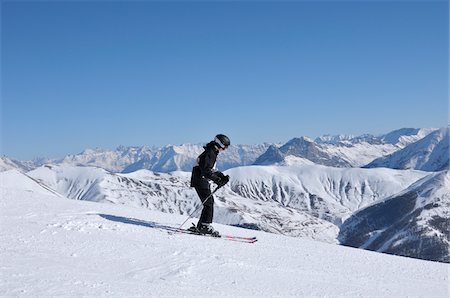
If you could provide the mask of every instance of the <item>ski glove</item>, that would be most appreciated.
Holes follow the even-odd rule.
[[[220,179],[217,183],[217,184],[219,188],[224,186],[228,183],[230,178],[229,177],[227,174],[226,176],[222,174]]]

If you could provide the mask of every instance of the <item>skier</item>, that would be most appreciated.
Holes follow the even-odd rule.
[[[197,227],[193,226],[188,230],[205,234],[210,234],[216,237],[220,237],[220,235],[211,225],[213,219],[214,203],[214,199],[210,187],[209,180],[213,181],[219,187],[224,186],[229,180],[229,176],[219,171],[214,169],[217,157],[219,153],[227,149],[230,144],[230,139],[226,136],[222,134],[218,134],[213,141],[210,142],[204,147],[205,151],[198,156],[196,165],[193,167],[191,179],[191,187],[194,187],[203,205],[202,213],[198,222]]]

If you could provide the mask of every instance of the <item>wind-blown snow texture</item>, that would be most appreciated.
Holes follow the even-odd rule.
[[[448,297],[448,265],[444,264],[382,254],[308,240],[214,224],[223,233],[258,236],[257,244],[245,244],[184,234],[169,235],[163,226],[178,226],[186,217],[130,207],[64,199],[16,170],[0,173],[1,192],[0,203],[0,249],[1,255],[0,278],[0,296],[14,297],[31,296],[35,297],[62,296],[122,297],[177,296],[189,297],[200,296],[216,297],[221,296],[241,297],[246,296],[271,297],[279,296],[368,297]]]

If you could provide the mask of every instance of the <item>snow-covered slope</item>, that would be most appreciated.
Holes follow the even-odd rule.
[[[182,201],[193,196],[193,191],[189,189],[188,184],[190,174],[186,172],[162,173],[155,173],[147,171],[135,172],[134,175],[109,173],[105,169],[90,167],[79,167],[62,164],[64,165],[46,165],[32,171],[28,172],[28,175],[57,191],[70,199],[121,204],[158,210],[165,212],[174,212],[178,205],[183,205]],[[191,202],[190,206],[184,206],[176,212],[187,209],[192,208],[193,204]],[[132,178],[136,176],[145,177],[146,181]]]
[[[214,224],[221,233],[258,236],[259,241],[253,245],[183,234],[168,234],[164,227],[168,225],[177,227],[186,217],[129,207],[63,199],[46,190],[37,183],[16,171],[0,172],[0,249],[1,255],[0,278],[0,297],[53,297],[57,296],[94,297],[152,297],[173,296],[192,297],[205,296],[212,297],[225,296],[284,297],[288,296],[331,297],[448,297],[448,265],[382,254],[319,242]]]
[[[445,171],[431,174],[416,182],[404,191],[352,215],[342,226],[339,239],[343,244],[382,252],[450,263],[450,171]]]
[[[187,215],[194,211],[200,203],[194,189],[189,187],[190,173],[184,172],[158,173],[142,170],[126,174],[113,174],[99,168],[48,165],[32,171],[28,173],[31,177],[56,190],[63,195],[72,199],[111,203],[139,207],[171,213]],[[295,236],[303,236],[327,242],[336,243],[338,229],[334,224],[305,212],[284,205],[275,200],[265,199],[255,201],[249,200],[235,193],[227,186],[215,194],[215,222],[226,224],[237,225]]]
[[[370,170],[366,169],[343,169],[295,163],[289,166],[251,166],[235,168],[226,171],[231,177],[231,183],[215,194],[216,209],[215,221],[220,223],[244,226],[287,235],[307,237],[328,242],[336,242],[338,227],[343,220],[350,216],[353,212],[378,200],[399,192],[424,176],[426,172],[383,169]],[[32,177],[42,182],[66,196],[72,199],[114,203],[180,214],[189,214],[200,204],[194,189],[189,187],[190,173],[185,172],[157,173],[144,170],[126,174],[114,174],[98,168],[48,165],[27,173]]]
[[[355,168],[339,168],[329,167],[312,164],[295,164],[288,166],[250,166],[230,169],[226,172],[232,177],[231,184],[231,190],[242,197],[262,202],[274,201],[284,206],[305,212],[318,218],[324,219],[338,225],[354,212],[380,199],[387,197],[403,190],[419,179],[425,176],[427,172],[413,171],[401,171],[389,169],[378,169],[374,170]]]
[[[366,167],[370,168],[379,167],[386,167],[398,169],[417,169],[427,171],[440,171],[449,169],[449,150],[450,138],[449,140],[450,127],[446,127],[434,131],[423,138],[409,145],[402,149],[384,157],[379,158],[368,164]]]

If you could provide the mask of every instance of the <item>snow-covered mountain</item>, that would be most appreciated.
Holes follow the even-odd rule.
[[[230,169],[225,172],[231,176],[231,183],[215,194],[216,204],[215,221],[220,223],[244,226],[287,235],[307,237],[327,242],[336,242],[339,225],[355,211],[376,201],[399,192],[427,174],[419,171],[402,171],[387,169],[372,169],[334,168],[311,164],[295,164],[285,166],[249,166]],[[71,199],[120,204],[179,214],[190,214],[200,203],[194,190],[189,188],[190,172],[157,173],[143,170],[127,174],[113,174],[99,168],[48,165],[27,173],[32,177]]]
[[[352,215],[342,226],[339,237],[342,244],[387,253],[450,263],[450,171],[445,171],[431,174],[419,180],[404,191]]]
[[[314,141],[319,144],[326,144],[337,145],[343,143],[351,144],[366,143],[374,145],[377,144],[382,144],[382,138],[380,137],[375,136],[371,134],[364,134],[359,136],[349,135],[330,135],[326,134],[316,138]]]
[[[449,168],[449,148],[450,140],[449,135],[450,131],[450,127],[445,127],[438,130],[436,130],[427,135],[423,138],[389,155],[377,159],[368,164],[366,167],[370,168],[379,167],[386,167],[398,169],[417,169],[427,171],[441,171]]]
[[[169,145],[159,149],[152,154],[129,165],[121,171],[125,173],[132,172],[142,169],[146,169],[158,172],[169,172],[182,170],[186,171],[190,171],[198,155],[203,151],[200,145],[185,144],[179,146]]]
[[[144,146],[140,147],[132,146],[131,147],[119,146],[116,150],[100,149],[101,148],[91,149],[87,149],[78,154],[68,155],[61,159],[48,161],[47,163],[58,164],[67,164],[77,166],[88,166],[99,167],[112,172],[120,172],[126,167],[140,160],[149,158],[159,151],[157,148]]]
[[[296,164],[289,166],[254,166],[234,168],[227,171],[231,178],[231,190],[238,195],[251,200],[263,203],[273,201],[286,207],[295,209],[332,223],[338,226],[355,211],[371,204],[375,201],[390,196],[403,190],[416,181],[429,173],[418,171],[402,171],[387,169],[370,170],[357,168],[339,168],[310,164]]]
[[[133,146],[129,147],[121,146],[114,150],[97,148],[93,149],[87,149],[80,153],[68,155],[60,159],[42,159],[34,161],[23,162],[15,161],[17,164],[26,165],[27,170],[33,169],[41,166],[45,164],[64,164],[76,166],[84,166],[99,167],[111,172],[122,172],[127,173],[136,171],[142,169],[165,173],[175,171],[190,171],[195,163],[197,157],[203,150],[203,145],[197,144],[184,144],[180,145],[168,145],[160,148],[144,146],[139,147]],[[265,143],[254,145],[232,145],[222,154],[217,164],[217,169],[224,170],[234,167],[252,164],[262,153],[266,151],[270,144]],[[10,167],[3,166],[4,170],[17,167]]]
[[[23,172],[27,172],[35,167],[29,162],[22,162],[5,156],[1,156],[0,159],[0,172],[7,171],[7,170],[16,169]]]
[[[196,159],[204,150],[202,145],[188,144],[184,144],[179,146],[171,145],[166,146],[155,151],[152,155],[142,159],[124,168],[122,172],[127,173],[142,169],[145,169],[158,172],[186,171],[190,172],[196,161]],[[217,163],[217,168],[221,171],[234,167],[252,164],[271,144],[262,144],[260,145],[231,145],[225,152],[221,153],[220,158]]]
[[[318,142],[306,137],[302,137],[293,139],[280,147],[272,146],[254,162],[255,165],[268,165],[277,164],[284,161],[285,157],[292,156],[307,159],[317,164],[335,167],[358,167],[366,164],[376,158],[390,153],[400,149],[396,146],[391,144],[386,144],[379,142],[360,142],[342,141],[336,142],[324,137]]]
[[[406,146],[415,142],[423,138],[432,132],[438,130],[434,128],[404,128],[395,130],[380,137],[383,143],[396,145],[402,148],[406,147]]]
[[[1,261],[0,272],[0,297],[53,297],[70,295],[77,297],[171,297],[175,296],[192,297],[206,296],[255,297],[377,297],[381,296],[398,297],[448,297],[448,264],[410,259],[313,241],[216,224],[216,228],[225,234],[259,237],[257,243],[245,244],[184,234],[167,234],[166,226],[176,227],[187,217],[112,204],[102,204],[64,199],[45,188],[39,183],[16,171],[0,172],[0,240]]]
[[[385,135],[377,136],[366,134],[359,136],[337,135],[338,136],[325,135],[314,140],[307,137],[294,138],[284,145],[267,143],[254,145],[233,145],[220,156],[217,165],[218,169],[223,171],[235,167],[244,166],[253,164],[258,165],[267,165],[286,164],[287,157],[292,164],[296,158],[301,162],[306,159],[318,164],[336,167],[362,167],[381,157],[387,156],[423,138],[436,129],[420,129],[406,128],[393,131]],[[45,164],[66,164],[80,166],[89,166],[100,167],[111,172],[122,172],[127,173],[142,169],[158,172],[185,171],[191,171],[196,158],[203,150],[202,144],[183,144],[181,145],[168,145],[160,148],[143,146],[139,147],[129,147],[121,146],[114,150],[104,149],[87,149],[78,154],[68,155],[60,159],[44,159],[22,162],[16,161],[29,169],[36,168]]]
[[[330,166],[345,167],[349,167],[352,165],[339,156],[329,154],[324,146],[316,143],[312,140],[306,137],[301,137],[299,138],[294,138],[279,148],[273,146],[256,160],[254,164],[257,165],[266,165],[275,164],[283,161],[285,156],[293,156],[307,159],[315,163]]]
[[[399,196],[415,183],[434,174],[425,171],[438,171],[448,168],[449,127],[437,130],[417,129],[401,129],[379,137],[370,135],[354,136],[324,136],[314,141],[306,137],[296,138],[283,145],[242,145],[232,146],[218,157],[218,167],[232,177],[230,183],[216,194],[215,222],[293,236],[306,237],[330,243],[347,242],[341,239],[351,239],[341,228],[343,222],[354,217],[355,213],[379,201]],[[51,190],[70,199],[110,203],[184,215],[191,213],[200,204],[195,191],[189,187],[190,171],[197,157],[203,150],[201,145],[186,144],[178,146],[171,145],[161,148],[135,147],[120,147],[115,150],[86,150],[78,155],[68,156],[24,174]],[[389,153],[394,162],[379,168],[357,168],[361,163]],[[30,164],[12,160],[5,157],[0,160],[0,169],[18,169],[24,173],[31,168]],[[435,234],[427,244],[441,246],[446,243]],[[378,239],[388,239],[375,250],[381,251],[389,245],[390,238],[386,236]],[[397,167],[398,163],[411,170],[397,170],[384,167]],[[433,221],[427,220],[424,226],[428,229],[434,229]],[[442,192],[450,193],[450,187],[444,182]],[[399,206],[394,212],[402,214],[408,210]],[[440,218],[445,222],[448,218],[445,211]],[[353,246],[370,247],[367,242]],[[371,236],[385,231],[371,231]],[[403,250],[397,250],[401,254],[409,255]],[[450,208],[446,205],[442,205],[444,211]],[[257,162],[263,165],[249,165]],[[412,170],[418,167],[424,171]]]
[[[430,133],[436,130],[435,128],[402,128],[390,132],[386,134],[378,136],[370,134],[364,134],[359,136],[349,135],[324,135],[319,137],[315,139],[315,142],[319,144],[329,144],[336,145],[340,143],[348,143],[353,144],[366,143],[374,145],[379,144],[390,144],[395,145],[402,148],[421,139]]]
[[[200,203],[194,189],[189,187],[190,173],[186,172],[158,173],[143,170],[126,174],[113,174],[99,168],[83,167],[75,167],[66,165],[54,166],[47,165],[27,173],[31,177],[55,190],[59,193],[71,199],[111,203],[138,207],[170,213],[182,214],[186,215],[194,211]],[[335,225],[327,221],[309,214],[281,204],[275,200],[266,200],[263,205],[259,200],[253,201],[240,196],[227,187],[216,194],[215,222],[248,227],[295,236],[302,236],[335,243],[338,231]]]
[[[431,173],[411,170],[344,168],[327,167],[319,165],[294,163],[293,165],[277,166],[250,166],[233,168],[225,171],[231,178],[231,183],[215,194],[215,222],[223,224],[239,226],[292,236],[303,237],[330,243],[338,243],[338,238],[343,244],[421,258],[430,256],[420,252],[413,254],[400,249],[396,251],[389,246],[399,247],[398,240],[405,235],[411,235],[412,239],[427,241],[422,243],[423,247],[427,244],[435,253],[433,259],[446,260],[446,256],[442,254],[442,248],[446,242],[442,238],[443,230],[450,217],[450,208],[449,197],[450,189],[448,172]],[[118,204],[177,214],[186,215],[194,211],[199,205],[199,201],[193,189],[189,187],[190,172],[159,173],[143,170],[125,174],[114,174],[99,168],[47,165],[27,173],[30,177],[56,191],[63,196],[71,199]],[[414,234],[418,227],[393,235],[392,231],[398,231],[398,224],[402,228],[412,215],[427,234]],[[410,204],[401,199],[401,203],[388,204],[385,202],[395,202],[395,198],[410,198],[414,193],[418,203]],[[384,225],[384,228],[374,227],[369,223],[373,221]],[[375,206],[386,206],[387,209],[378,210]],[[353,239],[364,239],[365,242],[358,243]],[[441,234],[428,232],[441,229]],[[383,235],[389,231],[391,238]],[[369,222],[368,228],[362,227]],[[377,212],[368,212],[374,208]],[[395,236],[397,242],[391,240]]]
[[[339,167],[360,167],[365,165],[376,159],[393,153],[423,138],[436,129],[421,129],[405,128],[396,130],[384,135],[377,136],[366,134],[360,136],[340,135],[324,135],[313,140],[307,137],[294,138],[283,145],[278,147],[274,145],[268,148],[268,150],[255,161],[254,165],[267,165],[278,164],[283,161],[288,156],[293,156],[307,159],[315,163],[328,166]]]

